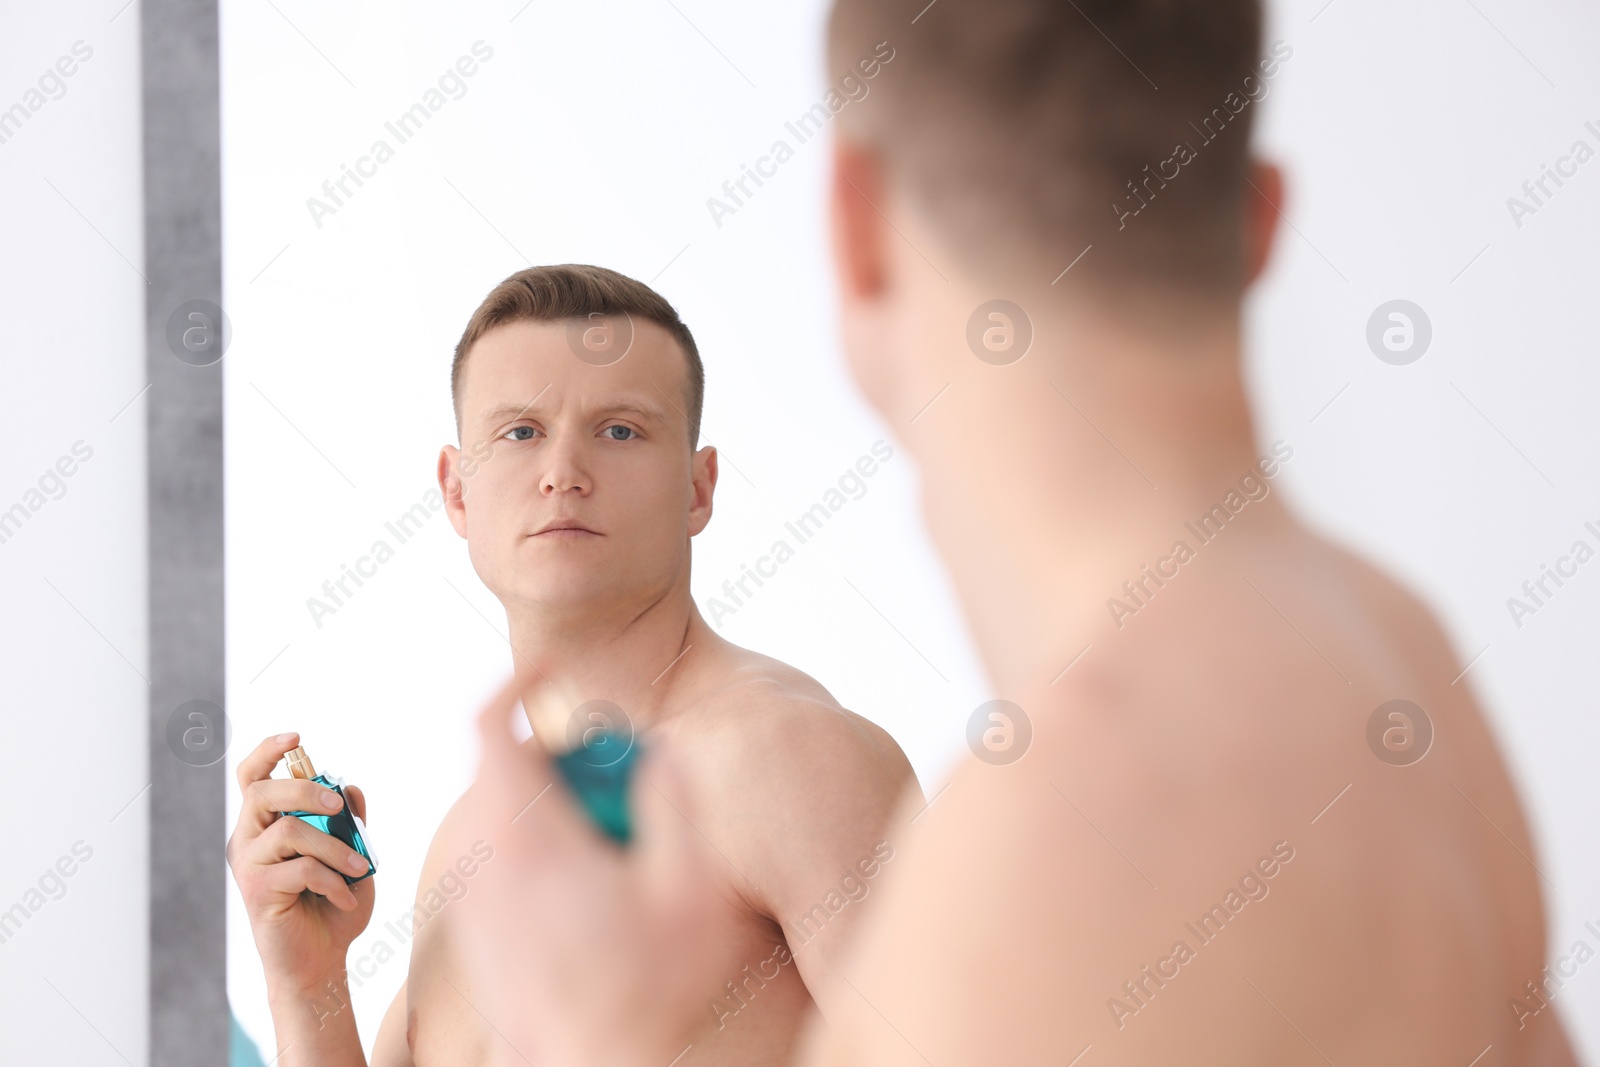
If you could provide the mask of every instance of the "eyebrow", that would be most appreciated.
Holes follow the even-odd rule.
[[[633,415],[645,421],[666,422],[665,413],[659,407],[636,400],[624,400],[600,406],[594,413],[599,416],[626,414]],[[509,403],[497,405],[481,416],[483,420],[492,423],[507,417],[520,417],[526,415],[533,409],[538,397],[522,405]]]

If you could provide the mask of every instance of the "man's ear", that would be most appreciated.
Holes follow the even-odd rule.
[[[886,183],[881,162],[875,153],[840,136],[835,136],[830,213],[834,257],[841,288],[841,301],[847,304],[857,300],[869,300],[880,295],[886,286],[888,268],[884,234],[887,226],[875,206],[883,203]]]
[[[461,453],[455,446],[445,445],[440,452],[437,469],[437,479],[449,520],[460,537],[467,538],[467,531],[463,487],[458,471]]]
[[[889,241],[896,238],[881,211],[891,210],[888,178],[881,158],[869,149],[836,134],[830,197],[830,222],[838,291],[838,309],[842,348],[852,376],[864,396],[885,418],[896,418],[904,401],[897,379],[892,299],[897,288]]]
[[[1276,165],[1258,160],[1251,160],[1249,180],[1255,188],[1247,187],[1244,193],[1243,229],[1244,275],[1243,282],[1246,287],[1253,283],[1263,271],[1269,258],[1284,204],[1284,183],[1282,171]]]
[[[718,476],[718,459],[716,449],[708,445],[692,455],[691,463],[692,493],[689,515],[688,532],[691,537],[695,536],[705,528],[712,516],[714,491]]]

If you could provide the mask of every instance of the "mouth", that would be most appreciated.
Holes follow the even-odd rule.
[[[577,539],[604,536],[599,533],[573,520],[557,520],[534,532],[529,537],[561,540],[570,539]]]

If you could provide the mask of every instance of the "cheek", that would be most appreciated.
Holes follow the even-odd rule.
[[[485,472],[480,472],[464,487],[463,498],[467,526],[470,538],[475,540],[492,536],[504,525],[508,511],[504,488],[495,484],[494,480]]]
[[[467,549],[469,560],[474,571],[486,587],[498,595],[501,591],[500,574],[506,569],[500,559],[508,553],[495,546],[493,538],[486,534],[479,519],[471,516],[469,511]]]
[[[596,485],[602,496],[607,510],[625,510],[631,514],[665,514],[671,512],[676,504],[689,495],[692,476],[687,451],[682,455],[668,454],[664,446],[656,446],[648,456],[642,453],[619,458],[614,462],[595,469]]]
[[[528,520],[528,507],[521,502],[529,495],[519,488],[523,483],[510,463],[499,462],[481,467],[464,486],[465,523],[470,557],[481,575],[485,573],[486,566],[515,552],[519,533],[524,533]]]
[[[597,514],[629,547],[629,554],[642,558],[660,558],[678,552],[680,538],[687,539],[689,515],[693,494],[687,469],[655,469],[630,472],[616,483],[616,492],[605,494]]]
[[[841,342],[849,371],[862,395],[883,415],[889,416],[895,391],[894,361],[886,321],[880,313],[863,309],[841,309]]]
[[[668,533],[686,527],[689,504],[689,494],[679,492],[667,485],[655,484],[630,493],[622,500],[618,501],[620,512],[611,512],[618,517],[615,524],[637,532],[636,541],[649,545],[666,544],[670,539]]]

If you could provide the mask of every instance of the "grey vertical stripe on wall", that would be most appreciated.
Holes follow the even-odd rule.
[[[221,362],[198,368],[176,357],[167,343],[167,319],[180,304],[199,299],[221,305],[218,11],[215,0],[142,0],[135,9],[141,20],[145,261],[149,284],[147,305],[149,577],[151,699],[150,723],[150,1064],[165,1067],[217,1067],[227,1063],[228,1019],[225,978],[224,762],[198,768],[176,758],[168,743],[168,723],[174,709],[196,698],[224,705],[222,411]]]

